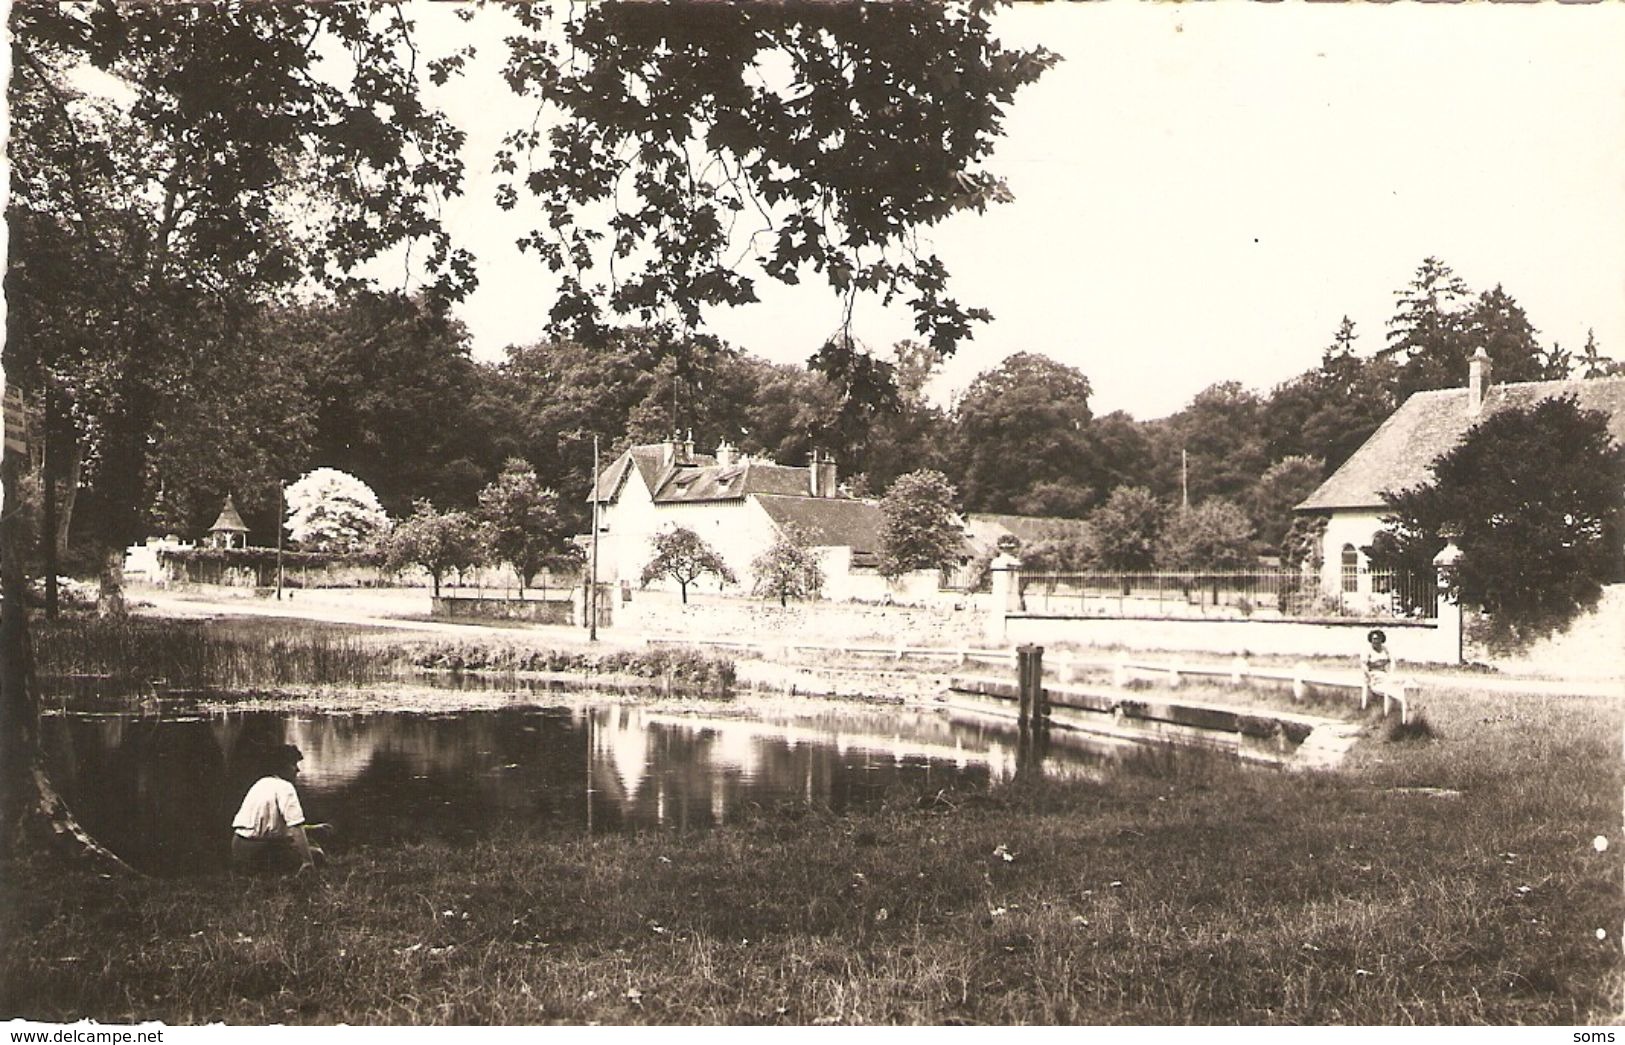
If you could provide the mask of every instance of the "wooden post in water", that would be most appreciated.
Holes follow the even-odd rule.
[[[1041,727],[1047,722],[1048,714],[1042,683],[1042,663],[1043,647],[1028,644],[1018,647],[1018,688],[1019,702],[1018,723],[1022,729]]]

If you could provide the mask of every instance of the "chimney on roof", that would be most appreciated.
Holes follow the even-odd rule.
[[[716,448],[715,455],[718,466],[725,468],[729,467],[736,463],[736,450],[724,439]]]
[[[812,454],[809,470],[809,491],[812,497],[833,497],[837,495],[838,478],[835,459],[816,448]]]
[[[1482,344],[1477,349],[1469,362],[1468,393],[1468,410],[1470,414],[1475,415],[1480,412],[1491,380],[1491,361]]]
[[[692,462],[694,458],[694,442],[691,429],[687,431],[686,436],[682,444],[682,459],[685,463]]]

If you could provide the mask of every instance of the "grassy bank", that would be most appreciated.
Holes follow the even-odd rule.
[[[735,679],[732,659],[679,647],[658,647],[647,650],[559,650],[528,644],[522,639],[404,639],[363,627],[270,620],[180,620],[131,616],[117,620],[77,615],[54,622],[39,621],[34,630],[36,673],[48,690],[70,679],[96,679],[98,694],[133,697],[153,692],[197,690],[227,691],[290,686],[362,686],[397,680],[425,670],[629,676],[718,691],[728,689]]]
[[[463,849],[440,845],[351,850],[318,879],[104,879],[32,858],[4,867],[0,1014],[62,1019],[264,1022],[1041,1023],[1584,1023],[1618,1015],[1620,712],[1612,703],[1440,692],[1428,708],[1436,739],[1366,743],[1343,773],[1300,776],[1160,759],[1106,787],[1086,783],[1013,785],[989,794],[894,794],[883,806],[840,817],[793,805],[708,833],[603,837],[500,836]],[[1608,834],[1616,847],[1597,852],[1595,835]]]

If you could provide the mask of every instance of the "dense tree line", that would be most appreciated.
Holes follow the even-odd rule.
[[[471,510],[508,461],[521,461],[559,495],[558,514],[567,528],[585,528],[594,434],[604,461],[633,444],[689,434],[703,451],[726,442],[743,452],[789,464],[804,464],[816,449],[835,454],[849,492],[879,497],[901,476],[927,469],[941,473],[956,491],[959,510],[1106,521],[1114,493],[1130,489],[1158,504],[1171,533],[1184,532],[1186,507],[1234,535],[1240,517],[1251,554],[1277,555],[1292,526],[1292,509],[1355,450],[1408,393],[1462,384],[1471,348],[1490,347],[1497,380],[1610,373],[1593,339],[1579,358],[1537,345],[1526,316],[1501,287],[1472,299],[1443,265],[1429,258],[1400,299],[1388,343],[1366,354],[1351,320],[1343,319],[1317,366],[1263,393],[1227,381],[1204,389],[1170,417],[1141,422],[1121,412],[1095,416],[1086,374],[1041,355],[1018,352],[976,378],[949,410],[932,403],[925,390],[942,360],[933,348],[908,340],[878,352],[849,339],[833,339],[803,366],[776,364],[703,334],[678,337],[665,327],[618,327],[592,342],[556,336],[509,348],[497,363],[473,359],[465,330],[446,306],[426,298],[363,290],[255,310],[239,328],[245,345],[230,361],[200,360],[182,398],[162,404],[151,445],[146,529],[194,537],[208,527],[226,494],[233,494],[259,541],[273,540],[278,484],[315,467],[335,467],[365,480],[396,519],[423,500],[442,510]],[[1174,551],[1123,557],[1072,540],[1043,552],[1075,566],[1115,563],[1142,569],[1191,559]],[[81,536],[96,536],[96,490],[81,501]]]

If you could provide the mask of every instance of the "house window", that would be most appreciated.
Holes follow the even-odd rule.
[[[1341,554],[1341,590],[1345,593],[1351,593],[1357,591],[1359,558],[1357,549],[1350,543],[1343,546]]]

